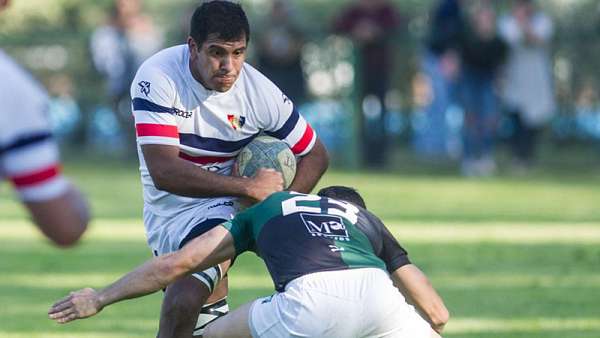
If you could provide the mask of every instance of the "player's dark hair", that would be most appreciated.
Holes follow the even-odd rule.
[[[345,201],[352,203],[366,209],[366,205],[363,199],[356,189],[350,187],[340,186],[330,186],[320,190],[316,195],[323,197],[328,197],[334,199]]]
[[[249,22],[243,9],[239,4],[228,1],[218,0],[203,2],[195,11],[190,22],[190,35],[200,48],[210,34],[216,34],[218,38],[227,41],[233,41],[245,36],[247,43],[250,38],[250,33]]]

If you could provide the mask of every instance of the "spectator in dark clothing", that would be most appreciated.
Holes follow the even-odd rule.
[[[357,71],[363,108],[368,105],[370,109],[364,109],[359,120],[359,127],[362,150],[362,159],[365,164],[375,167],[380,167],[385,165],[387,145],[384,122],[386,117],[385,96],[389,88],[393,65],[391,38],[401,22],[400,16],[393,5],[385,0],[359,0],[343,11],[335,21],[334,28],[337,33],[346,34],[353,40],[358,50]]]
[[[449,156],[449,137],[446,114],[448,109],[455,101],[455,86],[460,70],[459,50],[463,42],[465,26],[462,10],[461,1],[457,0],[441,0],[431,13],[430,31],[427,39],[422,63],[423,71],[428,78],[432,93],[430,102],[425,109],[425,122],[420,130],[415,130],[415,148],[421,155],[430,156]]]
[[[488,176],[494,173],[496,167],[493,152],[496,130],[500,114],[499,101],[494,88],[499,70],[507,55],[508,47],[498,34],[496,28],[496,18],[494,10],[487,5],[481,5],[474,8],[461,50],[462,70],[459,98],[464,109],[462,174],[466,176]]]
[[[270,79],[298,106],[306,101],[306,84],[302,66],[302,50],[304,43],[303,33],[293,21],[294,15],[292,8],[282,0],[275,0],[272,5],[271,11],[267,21],[258,41],[259,47],[257,50],[258,63],[258,67],[262,73]]]

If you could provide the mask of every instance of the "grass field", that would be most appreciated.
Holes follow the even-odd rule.
[[[359,174],[331,171],[324,178],[321,184],[353,184],[365,195],[368,206],[385,221],[409,252],[413,261],[427,273],[443,297],[452,314],[445,337],[600,337],[600,175],[591,170],[583,172],[567,175],[542,172],[519,178],[504,177],[482,180],[466,180],[452,175],[363,173]],[[141,221],[141,191],[136,164],[100,163],[84,162],[69,163],[66,170],[91,198],[95,219],[81,245],[69,251],[61,251],[51,246],[28,224],[20,207],[12,198],[6,185],[0,186],[0,338],[23,337],[154,337],[161,297],[157,294],[111,307],[95,318],[63,326],[57,325],[46,319],[45,313],[51,303],[71,290],[88,286],[97,287],[107,284],[150,256],[145,243]],[[235,307],[256,297],[271,294],[272,284],[260,262],[253,255],[247,254],[240,258],[231,274],[230,304]]]

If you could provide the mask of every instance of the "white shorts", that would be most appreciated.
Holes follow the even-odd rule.
[[[284,292],[256,300],[252,305],[249,317],[249,324],[253,338],[316,337],[355,338],[361,337],[426,338],[431,337],[431,327],[416,311],[411,305],[407,304],[403,296],[393,285],[387,273],[380,269],[368,268],[314,273],[299,278],[289,283]]]
[[[223,222],[231,219],[238,212],[238,203],[230,198],[215,198],[212,203],[180,213],[174,217],[167,217],[159,216],[145,210],[144,213],[144,221],[148,244],[156,257],[158,256],[178,250],[189,241]],[[218,267],[214,267],[191,275],[203,282],[212,291],[217,282],[221,279],[222,273]]]

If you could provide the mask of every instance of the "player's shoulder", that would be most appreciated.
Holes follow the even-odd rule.
[[[0,117],[0,147],[8,143],[25,134],[35,134],[40,131],[48,131],[48,127],[47,112],[49,99],[47,93],[34,77],[0,50],[0,75],[1,73],[4,81],[0,81],[0,102],[2,102],[3,108]]]
[[[260,94],[277,94],[282,92],[274,83],[258,70],[249,64],[245,63],[242,69],[242,77],[244,84],[244,89],[247,91],[254,92]]]
[[[136,78],[138,79],[146,77],[159,78],[164,78],[175,82],[181,75],[181,71],[185,65],[186,61],[187,45],[178,45],[161,50],[143,62],[137,71]]]

